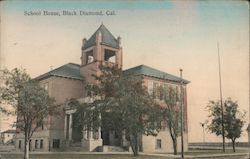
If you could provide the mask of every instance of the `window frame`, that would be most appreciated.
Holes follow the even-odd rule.
[[[160,139],[156,139],[156,144],[155,149],[162,149],[162,140]]]

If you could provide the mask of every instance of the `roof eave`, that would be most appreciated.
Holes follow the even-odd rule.
[[[36,80],[40,81],[48,78],[52,76],[56,77],[67,78],[76,80],[80,80],[83,81],[83,79],[81,78],[67,76],[63,76],[55,74],[49,74],[43,77],[37,76],[39,77],[37,77],[32,80]]]
[[[135,73],[130,73],[126,74],[126,76],[133,75],[141,75],[155,78],[163,80],[166,80],[178,83],[180,83],[180,80],[173,80],[165,78],[162,78],[150,75],[143,73],[139,72],[141,73],[137,72]],[[190,81],[183,79],[183,83],[185,84],[189,84],[190,82]]]

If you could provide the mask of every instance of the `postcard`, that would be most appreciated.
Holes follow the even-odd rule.
[[[100,0],[90,1],[75,1],[63,0],[61,1],[0,1],[0,21],[0,69],[24,68],[31,78],[38,80],[43,88],[60,104],[65,104],[69,99],[74,98],[84,100],[88,93],[84,86],[86,81],[90,83],[94,80],[92,74],[98,74],[98,65],[109,62],[115,64],[122,70],[123,74],[142,75],[149,94],[155,95],[158,100],[162,100],[161,93],[157,94],[155,88],[160,87],[176,88],[177,93],[181,94],[182,118],[183,122],[184,142],[181,144],[180,133],[177,137],[177,151],[181,152],[183,143],[185,152],[190,151],[191,155],[195,148],[207,148],[206,151],[212,148],[222,150],[222,136],[209,131],[209,110],[208,106],[212,101],[221,102],[231,101],[237,104],[237,109],[244,115],[242,119],[243,123],[240,135],[236,140],[239,148],[235,147],[238,152],[249,153],[250,130],[249,125],[250,121],[249,76],[249,1],[192,1],[176,0],[122,1]],[[65,107],[63,117],[53,122],[52,126],[45,126],[34,133],[30,141],[29,148],[30,152],[71,151],[100,151],[105,152],[132,151],[125,139],[126,135],[116,131],[96,129],[92,131],[78,130],[73,127],[75,110]],[[174,153],[174,147],[167,123],[165,128],[155,136],[140,133],[138,151],[153,154],[170,154]],[[11,127],[17,120],[16,116],[10,116],[3,113],[0,116],[0,130],[2,134],[2,144],[10,140],[12,144],[11,152],[22,152],[25,148],[24,136],[16,134],[16,127]],[[226,149],[232,149],[231,140],[225,132]],[[128,141],[132,142],[131,136]],[[4,138],[5,134],[10,136]]]

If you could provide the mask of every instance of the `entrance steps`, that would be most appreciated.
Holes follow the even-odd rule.
[[[73,142],[75,143],[72,142],[70,143],[69,144],[64,150],[65,151],[74,152],[78,152],[82,151],[82,147],[81,142]]]
[[[115,146],[104,145],[102,146],[98,146],[96,149],[97,152],[126,152],[126,151],[123,147]]]
[[[94,149],[91,151],[96,152],[128,152],[128,148],[126,149],[125,147],[109,145],[101,145],[103,146],[98,146]],[[79,152],[86,151],[83,146],[81,142],[69,142],[71,143],[67,143],[69,144],[65,146],[67,147],[62,147],[63,152],[64,151],[73,152]]]

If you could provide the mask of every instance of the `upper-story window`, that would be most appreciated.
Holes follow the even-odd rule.
[[[159,86],[161,85],[157,82],[153,82],[153,97],[157,99],[161,98],[160,97]]]
[[[47,82],[45,83],[44,84],[44,88],[47,92],[49,89],[49,83]]]
[[[94,60],[93,56],[88,56],[87,64],[88,63],[90,63],[94,61]]]
[[[159,100],[160,96],[160,93],[158,88],[160,85],[160,83],[153,81],[149,80],[148,83],[148,92],[151,96],[152,94],[154,98],[158,98]]]
[[[108,62],[115,63],[116,63],[116,58],[117,57],[113,56],[109,58],[108,61]]]
[[[42,83],[40,86],[45,90],[49,93],[47,94],[50,94],[49,89],[49,82],[44,82],[46,83]]]
[[[172,84],[168,83],[159,82],[151,80],[148,80],[147,85],[147,89],[148,93],[154,97],[155,99],[164,100],[164,98],[168,98],[169,94],[169,93],[174,92],[175,92],[175,93],[174,97],[175,96],[177,101],[179,101],[180,95],[180,89],[179,85]]]
[[[153,81],[148,80],[148,84],[147,89],[148,87],[148,92],[151,96],[153,92]]]
[[[104,60],[108,62],[115,63],[116,63],[116,55],[115,51],[110,50],[106,49],[105,48],[104,55]]]
[[[86,53],[86,64],[91,63],[94,61],[93,50],[92,50]]]

